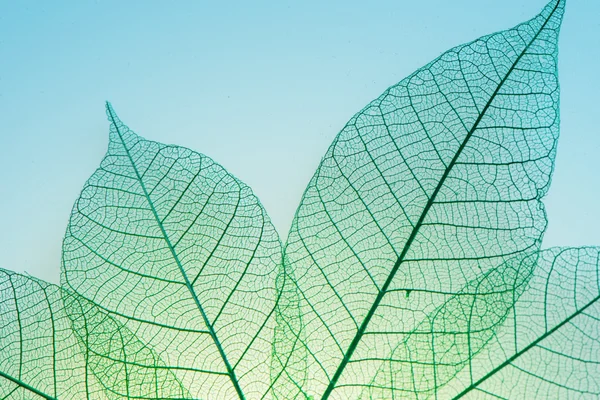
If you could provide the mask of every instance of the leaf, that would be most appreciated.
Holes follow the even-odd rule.
[[[447,374],[451,383],[434,394],[439,398],[557,398],[597,398],[600,394],[600,385],[595,378],[600,375],[600,248],[579,248],[553,248],[518,259],[514,259],[486,275],[452,298],[438,310],[431,314],[427,324],[405,335],[405,340],[396,349],[389,363],[379,371],[361,398],[384,398],[393,396],[393,382],[406,377],[406,370],[415,381],[425,378],[417,372],[427,361],[427,357],[419,357],[420,353],[430,353],[433,336],[442,344],[452,344],[446,355],[445,371],[455,370],[453,375]],[[465,342],[475,343],[482,338],[486,343],[477,354],[470,353],[471,346],[464,346]],[[461,370],[455,368],[460,357],[468,358],[468,367]],[[492,330],[486,324],[500,319],[503,324]],[[506,301],[505,296],[515,296],[516,302]],[[504,315],[497,319],[498,311]],[[428,393],[419,393],[424,398]]]
[[[123,398],[119,395],[115,396],[115,389],[126,384],[135,388],[137,399],[167,398],[172,394],[180,395],[186,391],[168,370],[158,368],[161,364],[153,352],[139,343],[127,330],[85,300],[54,285],[9,271],[0,269],[0,335],[2,339],[0,350],[0,398],[20,399],[43,398],[48,399]],[[100,341],[113,347],[104,354],[97,354],[86,350],[81,339],[93,342]],[[137,353],[131,354],[132,359],[126,362],[115,362],[111,353],[119,352],[126,344],[128,348],[135,347]],[[71,306],[81,310],[82,320],[77,323],[74,331],[68,313]],[[128,379],[113,385],[114,377],[123,377],[119,370],[129,370]],[[149,358],[152,362],[150,370],[141,367]]]
[[[306,398],[311,398],[302,389],[309,378],[307,364],[308,353],[301,337],[296,332],[303,332],[303,317],[299,308],[300,296],[296,286],[290,284],[294,279],[293,272],[285,271],[285,262],[277,277],[276,286],[279,293],[279,299],[276,309],[276,324],[273,339],[271,363],[272,376],[271,377],[273,398],[285,399],[292,398],[299,394]]]
[[[143,342],[152,348],[188,390],[192,398],[263,398],[270,390],[270,360],[277,298],[275,278],[281,265],[281,246],[276,232],[260,203],[249,188],[207,157],[182,147],[165,145],[142,139],[121,123],[108,103],[107,112],[111,124],[109,149],[99,168],[87,182],[73,209],[63,246],[62,281],[64,285],[100,307],[125,326]],[[135,349],[124,348],[122,355],[134,353]]]
[[[472,366],[459,374],[453,383],[439,394],[439,398],[540,398],[557,399],[580,398],[598,398],[600,394],[600,318],[600,247],[585,247],[581,248],[554,248],[542,251],[537,260],[537,267],[527,290],[516,302],[506,323],[494,338],[493,342],[472,360]]]
[[[458,293],[448,297],[447,301],[429,314],[411,332],[396,332],[399,343],[393,350],[389,359],[383,362],[366,391],[370,398],[397,394],[402,395],[402,389],[395,393],[397,382],[402,382],[421,397],[435,396],[437,390],[453,380],[458,372],[467,367],[472,371],[472,359],[494,340],[497,330],[501,328],[513,310],[515,299],[519,299],[527,287],[537,263],[537,253],[524,257],[518,257],[508,261],[471,281]],[[433,357],[441,359],[435,365],[434,375],[435,385],[430,384]]]
[[[114,399],[130,398],[141,399],[175,399],[190,398],[189,393],[173,372],[153,350],[143,343],[128,329],[95,305],[79,296],[62,290],[65,309],[71,321],[71,328],[79,340],[80,346],[84,349],[88,368],[104,390],[103,398]]]
[[[84,356],[77,339],[72,332],[69,320],[63,309],[60,289],[55,286],[5,270],[0,270],[0,357],[0,398],[9,399],[44,398],[48,399],[63,398],[84,398],[89,394],[94,394],[101,390],[96,384],[86,389],[86,378],[89,377]]]
[[[298,305],[279,311],[285,326],[294,333],[278,339],[275,344],[288,349],[291,341],[300,341],[307,355],[308,380],[303,386],[288,393],[288,397],[357,398],[368,390],[381,390],[380,397],[423,398],[434,394],[469,363],[470,356],[478,354],[495,335],[518,296],[497,295],[496,313],[478,316],[484,335],[474,342],[458,345],[448,342],[449,331],[465,305],[457,297],[487,276],[493,284],[502,278],[493,272],[511,260],[522,259],[538,252],[547,220],[541,199],[549,188],[558,136],[557,40],[565,1],[552,0],[537,17],[510,30],[489,35],[450,50],[389,89],[352,118],[335,139],[306,190],[290,230],[285,252],[287,280],[281,293],[299,293]],[[439,326],[447,331],[430,333],[430,342],[419,348],[419,354],[406,354],[411,348],[402,347],[407,334],[444,321]],[[403,369],[399,380],[394,377],[403,361],[392,358],[399,354],[429,361]],[[524,289],[531,274],[515,273],[506,280]],[[377,388],[383,365],[392,363],[385,387]],[[303,323],[293,322],[300,313]]]

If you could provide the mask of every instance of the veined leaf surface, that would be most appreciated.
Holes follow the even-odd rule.
[[[168,371],[154,352],[142,344],[126,329],[89,302],[54,285],[9,271],[0,269],[0,397],[4,399],[95,399],[104,398],[108,399],[135,398],[139,399],[182,398],[186,392],[175,376]],[[126,350],[130,350],[128,360],[120,356]],[[71,315],[77,315],[79,320],[71,321]],[[101,352],[90,351],[101,347]],[[98,345],[85,346],[93,343]]]
[[[526,291],[519,297],[502,329],[498,330],[491,343],[471,361],[471,367],[460,372],[452,382],[439,393],[438,398],[499,399],[597,399],[600,395],[600,286],[600,247],[583,247],[579,248],[553,248],[542,251],[537,259],[537,266]]]
[[[385,397],[423,398],[432,396],[467,365],[470,357],[480,352],[487,342],[483,340],[453,345],[448,338],[450,331],[430,332],[429,343],[416,354],[404,354],[414,362],[409,368],[401,365],[407,361],[393,359],[407,332],[418,330],[428,318],[476,281],[510,260],[538,252],[547,223],[541,199],[549,188],[558,136],[558,109],[557,42],[565,1],[553,0],[534,18],[507,31],[498,32],[450,50],[389,89],[352,118],[335,139],[308,186],[296,214],[285,249],[286,270],[290,273],[284,293],[299,293],[299,312],[289,308],[280,314],[302,315],[303,322],[286,324],[296,334],[277,337],[275,345],[290,349],[289,340],[300,341],[307,355],[308,380],[298,376],[299,387],[289,387],[284,397],[357,398],[377,384],[382,363],[393,363],[394,378],[401,371],[402,378],[389,380]],[[481,321],[491,338],[516,300],[517,296],[500,296],[499,314]],[[442,326],[451,331],[451,317]],[[514,277],[520,288],[528,283]]]
[[[63,302],[60,288],[7,270],[0,270],[0,397],[4,399],[17,399],[40,398],[53,399],[60,398],[71,399],[84,398],[88,395],[100,394],[101,389],[87,368],[83,348],[71,328],[71,323],[63,307]]]
[[[377,373],[360,398],[384,398],[398,396],[435,397],[439,388],[453,381],[460,370],[467,367],[472,374],[472,359],[495,339],[497,330],[501,328],[513,310],[514,303],[525,291],[536,267],[537,253],[532,255],[515,257],[477,277],[456,294],[446,294],[447,301],[433,311],[410,331],[404,332],[400,331],[394,332],[399,342],[392,352],[390,358],[381,362]],[[436,385],[431,385],[430,380],[433,376]],[[434,364],[433,353],[438,355]]]
[[[90,395],[90,399],[100,398],[115,399],[183,399],[191,397],[189,393],[182,383],[155,351],[144,343],[125,326],[110,316],[96,305],[78,295],[62,289],[64,308],[71,321],[71,326],[84,352],[87,366],[103,389],[104,396]]]
[[[419,359],[419,353],[430,353],[432,343],[441,344],[443,349],[447,349],[442,367],[446,372],[455,370],[455,374],[442,376],[448,384],[437,389],[436,398],[465,398],[546,399],[597,398],[600,394],[600,384],[597,379],[600,374],[600,248],[584,247],[580,248],[554,248],[511,260],[472,283],[429,316],[415,331],[404,334],[404,340],[397,348],[390,359],[384,363],[361,398],[402,398],[407,395],[394,384],[408,378],[421,383],[426,377],[414,371],[427,370],[427,358]],[[455,366],[467,357],[467,367],[459,370]],[[426,398],[434,393],[420,392],[419,397]],[[485,339],[485,346],[471,345]],[[476,346],[481,350],[475,354],[469,351]],[[502,321],[491,329],[487,324]],[[507,296],[515,297],[513,301],[506,300]]]
[[[281,246],[276,232],[262,206],[249,188],[207,157],[182,147],[165,145],[140,138],[120,122],[111,106],[107,104],[107,114],[111,123],[109,149],[99,168],[88,181],[74,207],[64,242],[62,283],[108,312],[153,349],[189,391],[191,397],[207,399],[262,398],[270,393],[270,361],[276,299],[275,276],[280,266]]]

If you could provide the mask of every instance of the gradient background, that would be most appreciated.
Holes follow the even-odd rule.
[[[387,88],[448,49],[494,31],[505,29],[534,16],[545,6],[546,0],[508,0],[334,1],[209,2],[191,1],[0,1],[0,267],[27,273],[56,283],[59,279],[61,243],[71,207],[84,183],[99,164],[107,147],[108,125],[104,111],[104,100],[110,100],[124,123],[148,139],[185,146],[208,155],[252,187],[263,202],[284,239],[303,191],[333,138],[351,116]],[[550,222],[544,245],[600,245],[600,72],[600,1],[569,0],[560,39],[561,137],[553,186],[545,201]]]

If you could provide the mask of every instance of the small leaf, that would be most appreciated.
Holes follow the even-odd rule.
[[[542,199],[550,184],[558,135],[558,109],[557,42],[565,1],[553,0],[534,18],[509,30],[493,34],[450,50],[389,89],[352,118],[334,140],[306,190],[295,217],[285,249],[287,285],[281,293],[299,292],[298,305],[281,312],[281,318],[295,321],[302,314],[302,323],[289,323],[289,341],[300,341],[307,355],[308,381],[287,397],[357,398],[363,393],[377,391],[377,398],[423,398],[434,395],[457,373],[469,365],[469,355],[479,354],[500,328],[520,292],[513,288],[514,296],[499,296],[493,313],[478,317],[483,330],[479,339],[466,343],[469,353],[447,341],[449,331],[432,332],[431,328],[452,329],[452,319],[463,315],[465,305],[458,296],[485,277],[501,283],[501,276],[491,273],[510,261],[537,253],[547,224]],[[430,329],[429,343],[411,345],[422,329]],[[523,288],[529,273],[506,277]],[[419,361],[407,369],[400,365],[415,359]],[[282,348],[291,348],[289,343],[279,341]],[[382,378],[383,365],[390,374]]]
[[[107,104],[107,113],[111,124],[109,149],[99,168],[88,181],[74,207],[64,240],[62,278],[63,284],[105,310],[154,350],[185,386],[193,398],[260,398],[269,393],[271,384],[270,360],[277,296],[274,280],[281,265],[281,246],[276,232],[259,201],[247,187],[206,156],[178,146],[170,146],[142,139],[120,122],[111,106]],[[131,354],[133,350],[124,348],[120,356]]]

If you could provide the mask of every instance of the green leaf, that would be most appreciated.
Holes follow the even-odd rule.
[[[87,182],[73,209],[63,246],[62,281],[64,285],[103,309],[137,336],[139,340],[152,348],[195,398],[262,398],[270,392],[270,361],[277,297],[275,278],[281,265],[281,247],[279,239],[261,204],[249,188],[207,157],[182,147],[165,145],[140,138],[120,122],[111,106],[107,104],[107,113],[111,123],[109,149],[99,168]],[[122,357],[135,353],[135,349],[124,347]]]
[[[89,385],[90,374],[86,366],[85,357],[77,338],[71,330],[71,323],[63,308],[60,288],[29,277],[0,269],[0,398],[7,399],[47,398],[46,399],[66,398],[70,399],[83,398],[90,394],[96,394],[101,390],[96,383]]]
[[[439,389],[453,380],[458,372],[467,367],[472,371],[472,360],[483,349],[493,341],[497,331],[506,321],[513,309],[514,303],[526,289],[536,266],[537,259],[536,254],[528,256],[515,258],[506,262],[471,281],[457,294],[447,294],[447,301],[428,314],[411,332],[395,332],[398,342],[389,359],[382,363],[377,373],[361,397],[400,396],[407,392],[397,388],[399,382],[404,381],[403,385],[410,387],[409,393],[418,393],[419,397],[434,397]],[[433,376],[436,385],[431,385],[430,380]]]
[[[437,378],[446,378],[451,384],[437,388],[436,393],[419,392],[419,397],[456,398],[549,398],[556,399],[598,397],[600,393],[600,384],[596,378],[600,373],[600,248],[553,248],[518,259],[513,259],[482,277],[446,302],[414,331],[406,334],[388,362],[384,364],[360,398],[380,398],[407,397],[393,384],[408,377],[414,382],[425,381],[428,376],[422,372],[428,369],[433,351],[432,344],[441,345],[445,358],[438,366]],[[463,358],[467,360],[467,368],[458,368]],[[473,348],[481,349],[476,353],[471,352]],[[503,323],[491,328],[499,320]],[[483,339],[485,346],[477,345]],[[515,301],[508,300],[514,295]]]
[[[282,293],[299,293],[297,305],[279,311],[284,326],[294,333],[277,338],[275,345],[289,350],[292,342],[300,342],[307,357],[308,380],[298,375],[299,388],[290,388],[285,397],[354,398],[373,390],[380,390],[380,397],[420,398],[433,395],[470,362],[496,334],[531,274],[517,271],[508,261],[522,259],[538,252],[547,220],[541,199],[549,188],[558,136],[558,109],[557,42],[565,1],[553,0],[534,18],[509,30],[496,33],[450,50],[389,89],[352,118],[335,139],[308,186],[296,214],[285,249],[287,279]],[[494,312],[474,318],[482,330],[477,340],[455,345],[448,339],[467,305],[457,296],[478,286],[488,289],[503,279],[497,268],[516,271],[507,275],[505,284],[516,284],[513,295],[495,294]],[[414,334],[430,326],[429,343],[416,344],[426,337]],[[384,364],[388,364],[385,387],[377,388]],[[418,361],[405,368],[395,355]],[[476,304],[488,305],[484,298]],[[294,322],[300,314],[303,323]]]
[[[178,399],[189,398],[190,394],[173,372],[156,353],[127,328],[98,307],[80,296],[63,290],[63,299],[66,312],[71,320],[71,327],[84,351],[88,367],[104,390],[104,397],[110,399],[134,398],[139,399]]]
[[[180,398],[186,391],[169,371],[161,367],[161,362],[151,350],[141,344],[129,331],[85,300],[54,285],[26,276],[0,269],[0,397],[4,399],[30,399],[34,398],[57,399],[72,399],[123,398],[127,393],[119,393],[118,388],[127,385],[133,388],[129,394],[139,399]],[[90,351],[84,345],[85,341],[95,343],[100,342],[111,347],[100,354]],[[136,352],[131,354],[131,359],[124,362],[114,360],[113,354],[121,352],[124,348],[135,348]],[[82,318],[73,325],[69,315],[77,311]],[[128,377],[115,384],[116,379],[123,378],[123,370]],[[151,362],[148,369],[142,366]]]
[[[484,350],[472,359],[470,367],[457,375],[454,382],[438,394],[438,398],[521,398],[525,399],[542,398],[548,399],[595,398],[600,396],[600,288],[600,247],[584,247],[580,248],[551,248],[531,257],[537,259],[537,267],[526,292],[521,295],[511,311],[506,323]]]

